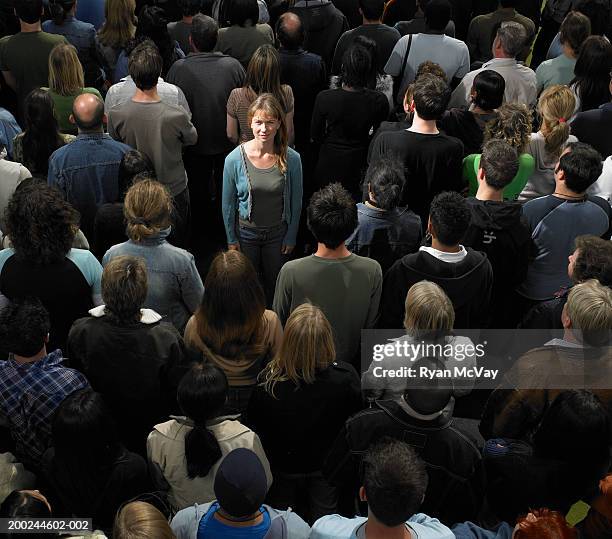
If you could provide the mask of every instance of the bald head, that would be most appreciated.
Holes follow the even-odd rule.
[[[303,46],[305,36],[301,20],[295,13],[287,12],[282,15],[277,22],[276,29],[277,37],[282,47],[288,50],[296,50]]]
[[[104,103],[96,94],[85,93],[78,96],[73,103],[72,116],[74,122],[78,127],[80,131],[96,131],[101,129],[104,121]]]

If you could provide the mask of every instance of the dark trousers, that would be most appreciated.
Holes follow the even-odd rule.
[[[185,248],[189,247],[189,230],[191,215],[189,190],[186,188],[180,193],[173,198],[172,231],[167,241],[178,247]]]

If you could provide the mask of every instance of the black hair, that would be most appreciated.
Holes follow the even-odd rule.
[[[31,264],[43,266],[62,261],[70,250],[78,227],[79,214],[63,197],[59,190],[40,181],[32,181],[16,190],[9,201],[5,214],[6,233],[10,238],[17,258],[22,261]]]
[[[451,91],[449,86],[440,78],[434,75],[426,74],[422,74],[413,84],[413,99],[418,116],[424,120],[438,120],[442,115],[446,109],[451,96]]]
[[[612,67],[612,45],[606,38],[599,36],[590,36],[584,42],[578,55],[574,69],[575,76],[569,85],[575,85],[575,91],[580,99],[581,112],[597,108],[601,105],[610,101],[610,71]]]
[[[0,341],[3,347],[10,352],[19,356],[28,358],[37,354],[43,347],[50,329],[50,319],[47,311],[38,298],[28,298],[9,303],[0,313]]]
[[[253,26],[259,22],[259,9],[257,0],[229,0],[230,4],[228,10],[228,22],[230,26],[237,25],[244,27],[249,20]]]
[[[154,167],[148,156],[138,150],[131,149],[124,154],[119,165],[118,174],[118,186],[121,199],[124,199],[127,191],[132,184],[133,179],[137,174],[145,172],[154,174]]]
[[[370,70],[366,86],[371,89],[376,89],[377,77],[379,73],[378,62],[378,44],[372,39],[363,35],[358,35],[353,41],[353,45],[358,45],[363,47],[370,53],[371,63]]]
[[[8,495],[0,505],[0,518],[27,518],[31,519],[46,518],[50,518],[52,515],[48,505],[42,500],[23,490],[14,490]],[[27,536],[32,539],[44,539],[58,537],[54,534],[34,533]],[[8,539],[23,537],[23,535],[18,533],[10,533],[2,534],[1,537]]]
[[[566,187],[576,193],[583,193],[600,177],[602,170],[602,159],[600,154],[594,148],[587,144],[578,142],[570,143],[566,146],[570,151],[562,155],[559,161],[559,167],[564,173]]]
[[[486,69],[480,72],[476,75],[473,81],[473,87],[475,94],[472,100],[475,105],[486,111],[491,111],[500,107],[503,103],[505,88],[505,80],[500,74],[495,71]]]
[[[18,0],[14,2],[14,7],[18,18],[24,22],[29,24],[33,24],[41,20],[41,17],[43,9],[43,0]]]
[[[403,168],[399,162],[387,159],[381,159],[372,164],[368,170],[365,178],[366,186],[368,183],[375,200],[373,204],[377,207],[384,210],[389,210],[395,208],[400,202],[405,183],[405,177]]]
[[[610,3],[604,0],[578,0],[573,9],[585,15],[589,18],[591,26],[591,35],[597,35],[602,36],[607,32],[610,16]]]
[[[591,23],[587,16],[577,11],[570,11],[566,16],[563,21],[560,28],[560,40],[562,44],[566,44],[576,53],[578,53],[583,43],[589,36],[591,32]]]
[[[499,139],[491,139],[483,145],[480,162],[480,167],[484,171],[486,184],[497,190],[501,190],[511,183],[518,172],[519,166],[519,158],[516,149],[506,142]]]
[[[404,389],[403,396],[404,401],[414,410],[418,413],[425,415],[437,413],[444,410],[449,404],[453,398],[454,392],[453,381],[442,378],[434,377],[432,378],[416,377],[406,379],[406,385]],[[443,360],[434,356],[424,356],[414,363],[413,366],[418,373],[423,368],[427,368],[431,371],[436,370],[442,370],[446,368],[445,364]],[[434,330],[430,332],[431,337],[444,343],[444,337],[450,333],[444,330],[442,332]],[[434,333],[438,334],[434,338]]]
[[[68,14],[75,4],[76,0],[49,0],[49,12],[52,19],[55,24],[61,26],[64,22]]]
[[[188,476],[192,479],[196,477],[205,477],[210,471],[213,465],[221,458],[222,454],[218,441],[214,435],[206,426],[207,421],[218,416],[227,399],[228,391],[228,382],[225,373],[219,368],[212,364],[207,363],[194,365],[191,370],[184,375],[178,387],[177,397],[179,405],[184,414],[194,422],[194,428],[185,436],[185,454]]]
[[[502,8],[515,8],[518,4],[518,0],[500,0],[500,4]]]
[[[90,120],[84,121],[73,108],[72,114],[76,125],[80,129],[84,131],[98,129],[102,127],[104,119],[104,102],[99,97],[95,96],[96,106],[94,112]]]
[[[156,46],[150,40],[146,40],[135,47],[129,55],[128,62],[128,71],[138,89],[142,90],[149,90],[157,85],[163,66],[163,62]]]
[[[340,78],[343,84],[353,88],[362,88],[367,87],[371,79],[372,70],[374,62],[371,51],[362,45],[353,43],[343,55]]]
[[[202,0],[178,0],[178,7],[180,8],[182,16],[186,17],[190,16],[194,16],[199,13],[202,8],[203,2]]]
[[[305,38],[305,34],[303,25],[299,16],[291,12],[287,12],[280,16],[276,24],[276,33],[278,40],[283,47],[288,50],[296,50],[303,46]],[[286,21],[286,19],[295,17],[299,23],[288,28]]]
[[[418,511],[427,487],[428,478],[425,466],[414,450],[406,442],[385,437],[369,448],[363,460],[362,468],[363,472],[363,483],[369,509],[377,519],[385,526],[392,527],[402,524]]]
[[[211,17],[198,13],[192,18],[191,35],[192,43],[199,52],[209,52],[213,50],[217,44],[219,27],[217,22]]]
[[[471,213],[466,201],[458,192],[442,192],[434,197],[431,203],[430,210],[430,217],[432,226],[436,237],[441,244],[448,246],[453,246],[458,244],[461,240],[466,232],[471,220]]]
[[[328,249],[335,249],[345,242],[358,225],[358,218],[356,204],[346,189],[339,183],[333,183],[324,187],[312,195],[307,210],[307,223],[309,229],[319,243],[323,243]]]
[[[446,27],[451,19],[452,11],[449,0],[430,0],[424,9],[425,22],[430,30],[442,32]]]
[[[41,89],[34,89],[27,96],[24,103],[24,132],[22,141],[23,153],[23,163],[32,173],[36,172],[46,176],[48,169],[48,162],[52,153],[65,144],[60,134],[57,120],[54,113],[54,103],[49,93]]]
[[[359,8],[360,8],[364,18],[371,21],[379,20],[382,18],[384,10],[385,2],[384,0],[359,0]]]

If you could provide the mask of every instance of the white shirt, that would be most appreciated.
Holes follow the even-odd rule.
[[[505,58],[495,58],[483,64],[480,69],[469,72],[463,79],[453,92],[448,108],[456,108],[467,107],[469,104],[469,98],[474,79],[480,72],[488,69],[498,72],[505,79],[505,86],[504,101],[514,103],[522,103],[528,106],[535,106],[537,99],[537,85],[535,72],[531,69],[519,63],[515,59]]]
[[[425,246],[421,246],[419,250],[424,251],[428,253],[441,261],[451,263],[456,263],[460,262],[467,256],[467,252],[464,246],[460,245],[460,252],[452,253],[440,251],[432,247]]]
[[[612,206],[612,156],[609,156],[604,160],[602,173],[595,183],[586,190],[589,195],[598,196],[606,200]]]

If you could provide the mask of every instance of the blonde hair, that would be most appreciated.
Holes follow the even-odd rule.
[[[113,535],[114,539],[176,539],[176,538],[167,520],[161,512],[151,504],[141,501],[134,501],[123,506],[117,514],[114,524]]]
[[[412,286],[408,291],[405,302],[405,311],[404,326],[413,336],[422,337],[431,337],[436,338],[441,335],[452,330],[455,322],[455,313],[452,303],[442,288],[438,285],[429,281],[420,281]]]
[[[568,296],[567,307],[567,313],[572,323],[572,328],[582,330],[584,342],[594,345],[601,345],[609,341],[609,334],[612,329],[612,290],[595,279],[590,279],[572,287]]]
[[[157,234],[171,224],[171,215],[173,206],[172,199],[165,186],[155,180],[145,179],[131,186],[126,195],[124,205],[124,215],[127,222],[127,229],[128,235],[132,240],[137,242]]]
[[[569,120],[574,113],[576,102],[575,96],[568,86],[562,85],[553,85],[543,91],[538,100],[538,112],[542,118],[542,121],[540,129],[544,135],[545,139],[545,150],[550,156],[559,157],[570,133]]]
[[[519,154],[524,153],[532,132],[532,122],[530,112],[526,105],[517,103],[504,103],[497,111],[496,117],[488,122],[485,127],[484,142],[494,139],[498,139],[503,140],[516,149]]]
[[[135,0],[106,0],[105,7],[105,21],[98,33],[99,41],[104,45],[116,48],[123,48],[129,40],[133,38],[135,33],[135,18],[134,14],[136,7]]]
[[[48,81],[49,89],[63,96],[71,96],[79,93],[84,88],[84,75],[82,66],[78,57],[77,50],[73,45],[62,43],[55,46],[50,53],[48,62],[49,74]]]
[[[292,381],[298,387],[302,381],[308,384],[314,383],[317,370],[327,368],[335,359],[335,348],[331,326],[321,309],[309,303],[304,303],[296,308],[289,317],[285,325],[283,341],[280,350],[270,363],[265,367],[260,376],[266,391],[273,396],[276,383],[286,381]]]
[[[285,114],[278,100],[270,93],[265,93],[258,96],[248,108],[247,119],[250,126],[253,118],[257,113],[261,112],[266,116],[274,119],[280,122],[280,125],[274,139],[275,151],[278,157],[278,166],[282,174],[286,174],[287,168],[288,138]]]

